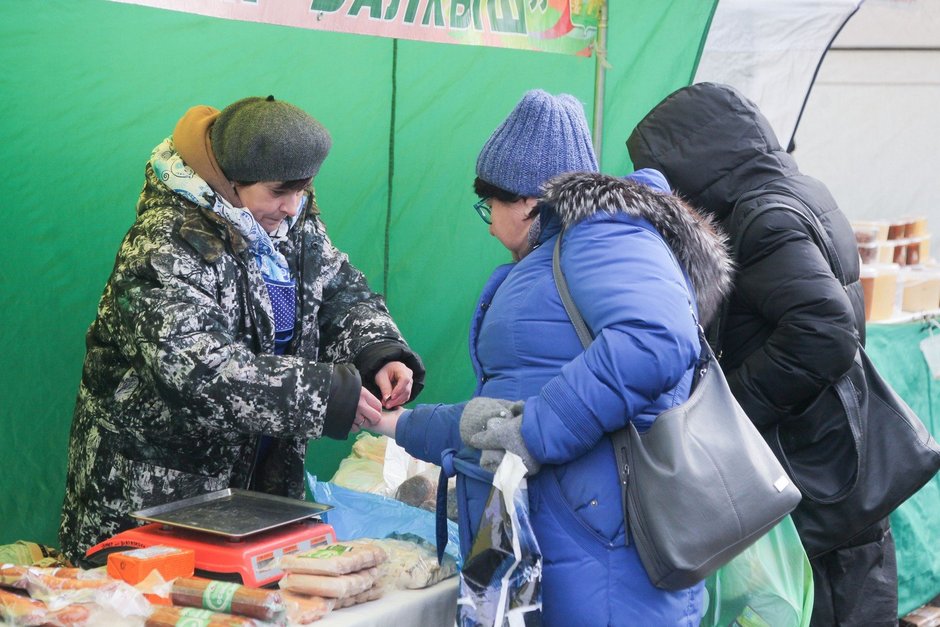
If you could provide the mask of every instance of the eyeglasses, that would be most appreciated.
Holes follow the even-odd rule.
[[[476,202],[473,206],[477,213],[486,224],[492,224],[491,213],[491,207],[487,204],[488,198],[483,198]]]

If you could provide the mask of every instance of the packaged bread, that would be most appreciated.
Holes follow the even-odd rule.
[[[201,627],[255,627],[259,625],[255,619],[193,607],[155,606],[153,612],[146,620],[145,627],[174,627],[178,625],[197,625]]]
[[[384,589],[381,585],[374,585],[374,586],[354,596],[337,599],[335,609],[339,609],[379,599],[383,595]]]
[[[380,580],[389,587],[407,589],[418,589],[428,587],[457,574],[457,567],[454,558],[445,553],[441,562],[438,562],[436,548],[424,539],[412,534],[397,534],[390,538],[371,540],[374,544],[384,550],[388,558],[380,567]]]
[[[413,506],[435,512],[440,469],[435,466],[421,473],[412,476],[404,480],[398,487],[395,494],[396,499]]]
[[[78,587],[100,587],[109,580],[103,569],[84,570],[79,568],[57,567],[40,567],[5,564],[1,564],[0,569],[0,585],[25,589],[30,580],[48,582],[53,589],[65,587],[69,587],[67,583],[57,583],[59,579],[70,580],[79,580],[97,582]]]
[[[289,624],[308,624],[319,620],[332,611],[336,603],[336,599],[301,594],[283,589],[282,594],[287,610],[287,617]]]
[[[51,568],[6,564],[0,564],[0,585],[24,588],[29,573],[68,579],[101,579],[105,576],[100,571],[87,571],[77,568]]]
[[[50,610],[45,603],[14,592],[0,589],[0,621],[4,624],[23,626],[42,625],[54,625],[64,627],[71,627],[87,624],[90,613],[86,607],[81,605],[70,605],[54,610]]]
[[[179,577],[173,581],[170,597],[174,605],[185,606],[255,618],[265,621],[275,621],[283,619],[287,609],[278,590],[252,588],[234,583],[191,577]]]
[[[350,541],[331,544],[303,552],[284,556],[280,561],[280,566],[285,572],[335,576],[359,571],[376,566],[385,561],[386,555],[381,548],[371,543],[364,543],[360,541]]]
[[[28,576],[29,581],[35,585],[40,586],[45,590],[51,593],[60,591],[79,590],[91,590],[117,588],[120,582],[111,578],[102,578],[88,579],[72,577],[62,577],[38,573],[30,573]]]
[[[280,588],[309,595],[320,596],[331,598],[342,598],[354,596],[368,589],[373,586],[378,576],[378,570],[374,567],[354,573],[339,575],[325,575],[307,574],[288,571],[279,583]]]
[[[84,603],[98,611],[115,612],[122,617],[145,616],[151,611],[150,605],[140,591],[122,581],[108,577],[102,568],[89,571],[68,568],[59,570],[48,568],[27,567],[25,573],[14,567],[4,567],[2,577],[6,584],[26,591],[32,600],[44,603],[51,608],[81,607]],[[55,616],[44,622],[52,625],[81,624],[78,618],[90,616],[88,609],[74,609]],[[27,624],[15,621],[16,625]],[[94,613],[89,620],[96,618]]]

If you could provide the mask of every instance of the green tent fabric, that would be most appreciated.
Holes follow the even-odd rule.
[[[891,523],[897,549],[899,588],[899,617],[935,598],[940,592],[940,485],[940,473],[891,515]],[[866,349],[881,374],[918,415],[935,438],[940,439],[940,381],[934,380],[920,351],[919,344],[931,334],[930,325],[920,322],[900,324],[870,324],[867,330]]]
[[[309,110],[330,130],[335,144],[317,179],[318,198],[332,238],[387,298],[390,310],[429,368],[423,403],[464,399],[474,386],[465,342],[472,305],[489,271],[508,256],[471,209],[474,162],[482,143],[528,88],[576,94],[593,114],[595,59],[523,51],[403,41],[223,20],[98,0],[0,2],[2,94],[0,101],[0,195],[8,233],[0,253],[0,348],[0,545],[25,539],[54,545],[63,493],[68,431],[84,353],[83,339],[122,236],[131,223],[147,157],[187,108],[198,103],[221,107],[243,96],[272,94]],[[715,1],[683,0],[667,3],[621,0],[610,3],[603,168],[614,175],[631,170],[623,143],[633,126],[658,100],[691,80]],[[328,478],[352,443],[321,440],[309,445],[309,468]]]

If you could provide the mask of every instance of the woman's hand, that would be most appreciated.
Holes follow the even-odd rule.
[[[364,387],[360,390],[360,397],[357,408],[356,413],[350,433],[357,433],[364,429],[370,429],[382,419],[382,403],[369,391]]]
[[[407,410],[399,407],[393,410],[382,412],[379,422],[372,426],[371,430],[381,435],[394,439],[398,420],[402,413]]]
[[[387,409],[398,407],[410,399],[413,382],[413,371],[400,361],[394,361],[388,363],[379,370],[375,377],[375,382],[381,392],[381,405]]]

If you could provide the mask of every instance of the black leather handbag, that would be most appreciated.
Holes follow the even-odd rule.
[[[915,413],[879,374],[860,343],[852,367],[836,382],[826,387],[812,403],[799,414],[786,418],[764,434],[768,442],[804,497],[792,516],[808,556],[814,558],[849,542],[866,529],[884,518],[933,478],[940,468],[940,448]],[[787,197],[788,202],[765,205],[765,209],[786,209],[802,217],[836,277],[845,285],[845,276],[832,242],[816,215],[796,199]]]

